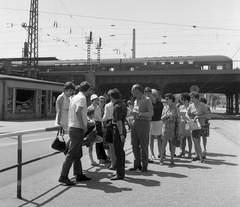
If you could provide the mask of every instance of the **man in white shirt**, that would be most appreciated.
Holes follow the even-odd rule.
[[[82,169],[81,159],[82,155],[82,145],[84,134],[87,130],[87,106],[86,97],[90,94],[91,88],[90,90],[90,85],[86,80],[80,84],[79,89],[79,93],[72,98],[70,102],[69,111],[69,119],[68,123],[69,129],[69,135],[70,139],[68,145],[68,149],[65,160],[62,166],[61,177],[60,175],[59,181],[68,185],[74,185],[75,183],[71,181],[68,177],[69,171],[73,163],[73,174],[76,175],[76,181],[84,181],[92,179],[87,177],[83,174]]]

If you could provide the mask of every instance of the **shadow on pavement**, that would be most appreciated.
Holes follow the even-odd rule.
[[[37,199],[44,197],[47,194],[59,187],[62,185],[60,184],[56,186],[52,188],[40,195],[30,200],[29,200],[25,198],[21,198],[20,200],[24,201],[25,203],[21,205],[17,206],[19,207],[23,207],[29,204],[32,204],[39,207],[44,206],[48,203],[50,202],[59,196],[64,193],[70,188],[72,187],[66,186],[66,188],[62,190],[54,196],[51,197],[45,201],[41,203],[35,202]]]

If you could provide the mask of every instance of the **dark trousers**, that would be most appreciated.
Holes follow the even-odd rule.
[[[131,132],[132,142],[132,148],[134,156],[134,166],[132,167],[140,167],[142,162],[142,167],[145,169],[147,169],[148,163],[148,151],[149,139],[150,121],[146,120],[137,120],[139,119],[135,120],[134,119]]]
[[[69,136],[70,138],[67,145],[68,147],[68,151],[66,155],[65,160],[63,163],[62,167],[61,176],[65,176],[68,177],[69,171],[73,163],[73,173],[74,175],[78,175],[82,174],[82,169],[81,158],[83,154],[82,151],[82,144],[84,132],[83,129],[70,127],[69,132]]]
[[[107,158],[107,156],[105,150],[103,146],[103,141],[102,143],[98,143],[94,144],[96,145],[96,151],[97,159],[99,160],[101,159],[106,160]],[[101,136],[102,138],[103,136],[102,127],[102,123],[97,121],[95,122],[96,124],[97,135]]]
[[[115,166],[117,170],[117,175],[121,177],[125,177],[125,155],[124,146],[124,142],[122,142],[118,132],[114,129],[113,134],[113,141],[115,152],[116,160],[116,164]]]

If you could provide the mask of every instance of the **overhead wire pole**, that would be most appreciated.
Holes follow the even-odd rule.
[[[133,37],[132,50],[132,58],[136,58],[136,44],[135,33],[135,29],[133,29]]]
[[[36,77],[38,68],[38,14],[39,16],[38,9],[38,0],[31,0],[30,10],[29,23],[28,27],[26,23],[22,23],[22,27],[26,29],[28,32],[27,54],[27,68],[28,76],[32,77]]]
[[[101,64],[100,55],[100,51],[102,48],[101,49],[102,41],[101,43],[102,39],[100,38],[99,37],[99,41],[100,42],[96,43],[97,55],[97,64],[99,68]]]
[[[90,71],[92,71],[91,62],[91,44],[93,44],[92,33],[92,31],[90,31],[90,33],[89,37],[86,37],[87,51],[87,64],[89,65],[90,69]]]

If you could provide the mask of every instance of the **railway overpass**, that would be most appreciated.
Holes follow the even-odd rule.
[[[97,93],[102,94],[112,88],[118,88],[123,95],[124,98],[128,99],[131,95],[131,88],[134,83],[139,83],[145,87],[147,86],[161,90],[163,94],[170,93],[178,93],[189,92],[191,85],[197,85],[200,89],[199,93],[220,93],[226,95],[227,105],[227,113],[239,113],[239,105],[240,81],[240,70],[205,70],[207,71],[199,70],[166,70],[152,71],[148,71],[76,71],[40,72],[40,78],[47,80],[54,80],[61,81],[61,82],[72,81],[77,84],[84,80],[88,81],[97,89]]]

